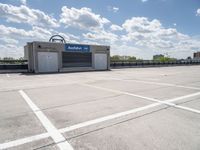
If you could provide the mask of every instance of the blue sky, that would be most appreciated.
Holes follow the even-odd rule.
[[[67,42],[111,45],[111,54],[128,55],[133,55],[139,58],[147,59],[151,59],[154,54],[163,54],[178,58],[185,58],[188,56],[192,56],[193,52],[200,51],[200,0],[128,0],[124,1],[120,0],[53,0],[0,0],[0,57],[8,56],[17,57],[23,56],[23,47],[27,42],[40,40],[43,41],[48,41],[51,35],[56,34],[60,34],[65,37]]]

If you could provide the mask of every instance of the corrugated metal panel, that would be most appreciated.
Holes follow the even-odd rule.
[[[94,55],[95,63],[95,69],[98,70],[107,70],[108,69],[107,60],[107,54],[103,54],[102,52],[102,54],[98,53]]]
[[[62,52],[62,59],[63,67],[91,67],[92,65],[92,53],[75,52],[74,52]]]
[[[58,53],[54,52],[38,52],[38,71],[41,72],[58,72]]]

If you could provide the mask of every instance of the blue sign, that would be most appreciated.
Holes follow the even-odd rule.
[[[65,44],[65,51],[74,52],[90,52],[90,46],[89,45],[85,45],[73,44]]]

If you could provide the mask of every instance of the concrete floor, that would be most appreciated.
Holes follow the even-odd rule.
[[[67,149],[59,144],[66,143],[71,145],[71,149],[78,150],[167,150],[199,150],[200,146],[200,66],[181,66],[179,67],[147,68],[137,68],[115,69],[111,71],[95,72],[66,73],[60,74],[41,74],[37,75],[25,74],[0,74],[0,149],[24,150],[35,149],[48,150]]]

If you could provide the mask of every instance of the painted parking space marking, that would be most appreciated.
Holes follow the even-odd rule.
[[[6,149],[21,145],[35,141],[43,139],[50,137],[50,134],[48,133],[45,133],[36,135],[28,137],[27,137],[20,139],[8,142],[1,144],[0,145],[0,149]]]
[[[75,130],[81,128],[85,127],[99,123],[113,119],[121,117],[126,115],[135,113],[141,111],[145,110],[161,105],[160,103],[155,103],[142,107],[130,110],[123,112],[118,113],[111,115],[103,117],[88,121],[74,125],[65,128],[59,129],[60,134],[61,133],[63,133]],[[40,140],[48,137],[51,135],[48,133],[45,133],[41,134],[25,138],[12,141],[5,143],[0,144],[0,149],[3,149],[12,147],[17,146],[31,142],[38,140]]]
[[[175,98],[173,98],[169,100],[166,101],[168,102],[174,102],[180,100],[189,98],[197,96],[199,96],[200,94],[199,95],[200,92],[195,92],[197,93],[194,93],[182,96]]]
[[[111,120],[121,117],[135,113],[149,109],[157,106],[162,105],[159,103],[155,103],[142,107],[137,108],[130,110],[122,112],[107,116],[103,117],[88,121],[74,125],[73,125],[69,127],[64,128],[59,130],[62,134],[63,133],[71,131],[85,127],[100,123]]]
[[[131,79],[122,79],[110,77],[102,77],[98,79],[100,80],[104,79],[109,80],[107,79],[113,80],[124,81],[131,82],[135,82],[148,84],[157,85],[173,87],[183,88],[187,89],[200,90],[200,88],[199,87],[187,86],[175,84],[159,82],[158,84],[158,82],[146,81]],[[39,86],[34,86],[34,87],[29,85],[25,86],[17,86],[13,88],[12,86],[12,88],[8,87],[10,88],[0,88],[0,92],[17,91],[20,89],[33,89],[40,88],[51,87],[58,86],[75,84],[79,84],[79,82],[74,81],[70,83],[48,83],[44,85],[45,84],[37,85]],[[94,82],[97,80],[90,80]]]
[[[162,105],[166,105],[177,108],[181,109],[195,113],[196,113],[200,114],[200,111],[198,110],[187,107],[177,105],[170,102],[175,102],[181,100],[191,97],[193,97],[199,95],[200,95],[200,92],[196,93],[195,93],[188,95],[179,97],[172,99],[171,99],[164,101],[157,102],[152,104],[130,110],[122,112],[107,116],[103,117],[88,121],[74,125],[73,125],[69,127],[63,128],[59,130],[62,133],[68,132],[85,127],[99,123],[100,123],[111,120],[122,117],[128,115],[136,113],[142,111]],[[150,97],[149,99],[151,99]]]
[[[6,76],[9,78],[10,76],[7,72]]]
[[[200,110],[195,109],[183,106],[177,105],[176,104],[176,108],[178,108],[188,111],[195,113],[200,114]]]
[[[195,93],[179,97],[163,101],[159,101],[159,100],[146,97],[142,96],[139,97],[142,98],[147,98],[150,100],[156,101],[157,102],[146,106],[137,108],[122,112],[114,114],[108,116],[102,117],[92,120],[87,121],[82,123],[80,123],[67,127],[57,130],[59,133],[63,133],[68,132],[79,129],[85,127],[100,123],[111,120],[128,115],[132,114],[152,108],[162,105],[166,105],[181,109],[199,114],[200,112],[199,110],[194,109],[177,105],[170,102],[174,102],[192,97],[200,95],[200,92],[196,92],[198,93]],[[35,141],[50,137],[51,135],[49,132],[45,133],[29,137],[16,140],[5,143],[0,144],[0,149],[4,149],[12,147],[17,146]],[[39,111],[40,111],[38,107],[37,106],[34,108],[36,112]],[[131,94],[132,96],[135,94]],[[139,96],[138,94],[137,96]]]
[[[180,88],[191,89],[196,90],[200,90],[200,88],[198,87],[194,87],[181,85],[168,83],[163,83],[161,82],[157,83],[159,82],[146,81],[131,79],[124,79],[114,78],[110,78],[108,79],[121,81],[130,82],[135,82],[147,84],[157,85],[164,86],[175,87]]]
[[[20,94],[24,99],[35,114],[42,124],[47,131],[50,135],[51,137],[57,145],[61,150],[73,150],[72,146],[68,143],[64,137],[56,128],[45,115],[32,101],[28,96],[23,90],[20,90],[19,92]]]
[[[188,110],[187,107],[177,107],[179,106],[171,102],[179,101],[177,100],[182,100],[188,98],[194,97],[200,95],[200,92],[198,92],[190,94],[175,98],[163,101],[157,100],[159,99],[151,98],[147,97],[131,93],[123,91],[117,90],[112,89],[108,88],[101,87],[87,84],[80,84],[83,85],[90,87],[96,88],[102,90],[109,91],[115,93],[123,94],[131,96],[140,98],[151,101],[156,102],[162,104],[163,104],[177,108],[189,111],[192,109],[189,108]],[[198,112],[198,110],[196,111],[190,111],[194,113],[197,112]]]

